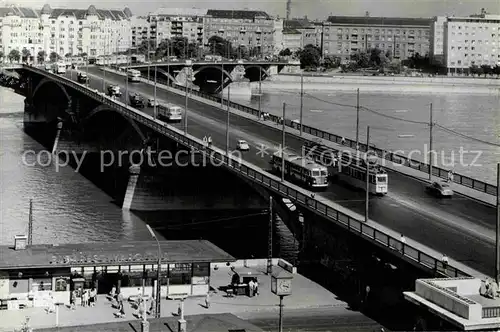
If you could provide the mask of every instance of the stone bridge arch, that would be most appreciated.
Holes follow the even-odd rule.
[[[195,76],[203,71],[204,71],[207,69],[215,69],[222,72],[224,76],[224,78],[228,77],[230,80],[231,82],[232,80],[231,74],[225,69],[221,69],[223,68],[221,66],[211,65],[205,65],[203,66],[202,66],[195,71],[194,72],[194,76]]]
[[[57,85],[62,92],[63,92],[67,99],[67,101],[71,100],[71,96],[68,93],[66,89],[63,84],[50,78],[45,77],[40,81],[33,91],[32,96],[33,100],[34,99],[39,89],[46,84],[53,84]]]
[[[112,108],[106,105],[99,105],[88,113],[82,120],[81,124],[84,129],[85,127],[90,120],[97,114],[105,111],[106,112],[113,112],[116,114],[120,115],[124,120],[128,122],[131,126],[137,133],[143,142],[147,140],[146,134],[145,136],[143,132],[134,120],[124,115]]]
[[[171,74],[164,70],[158,67],[156,67],[156,71],[157,69],[158,73],[160,73],[166,77],[171,81],[169,82],[178,83],[177,79],[171,75]]]
[[[245,77],[249,79],[251,79],[250,75],[251,75],[252,72],[256,72],[263,76],[261,76],[261,78],[262,80],[269,76],[270,76],[268,69],[261,65],[249,65],[244,67],[245,69]],[[259,80],[257,77],[257,81]]]

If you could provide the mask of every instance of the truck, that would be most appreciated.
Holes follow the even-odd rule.
[[[144,108],[145,106],[144,98],[140,95],[138,94],[134,94],[130,96],[130,105],[136,108]]]

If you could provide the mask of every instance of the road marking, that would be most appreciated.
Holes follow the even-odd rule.
[[[311,109],[310,112],[315,113],[321,113],[324,111],[322,110]]]

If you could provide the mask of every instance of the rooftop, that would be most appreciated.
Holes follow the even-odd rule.
[[[34,10],[30,8],[26,7],[11,6],[9,7],[0,7],[0,17],[4,17],[8,15],[14,15],[25,18],[39,18],[38,13]]]
[[[63,267],[93,265],[117,265],[121,263],[136,264],[150,264],[157,261],[158,249],[155,241],[131,241],[126,243],[115,242],[103,243],[63,244],[57,245],[35,245],[24,250],[16,250],[8,246],[0,246],[0,270],[4,269],[47,267]],[[233,257],[208,241],[204,240],[187,240],[183,241],[161,241],[162,257],[170,262],[180,263],[185,262],[216,262],[235,261]]]
[[[198,315],[185,316],[187,329],[187,332],[214,332],[235,331],[258,332],[263,332],[263,330],[256,326],[231,314],[222,314]],[[103,331],[110,332],[135,332],[141,330],[141,323],[138,319],[134,321],[122,321],[110,323],[81,326],[39,329],[40,332],[99,332]],[[178,317],[161,318],[160,320],[168,331],[177,331]],[[151,326],[157,326],[158,319],[149,319]]]
[[[12,14],[20,17],[29,18],[37,18],[44,14],[49,14],[51,18],[57,18],[61,16],[72,16],[78,19],[85,19],[89,15],[96,15],[101,19],[121,20],[129,18],[132,14],[128,8],[121,10],[97,9],[92,5],[85,9],[57,8],[52,8],[47,4],[43,6],[41,10],[36,10],[31,8],[14,6],[0,8],[0,18]]]
[[[284,20],[283,26],[287,28],[294,29],[300,29],[313,28],[313,24],[307,19],[292,19],[290,20]]]
[[[330,16],[327,20],[328,22],[336,24],[368,25],[377,25],[400,26],[424,26],[429,27],[432,20],[431,18],[409,18],[387,17],[376,17],[354,16]]]
[[[293,34],[300,35],[301,33],[301,32],[295,29],[291,28],[284,28],[282,33],[285,34]]]
[[[149,15],[156,16],[154,15],[163,16],[161,15],[168,16],[206,16],[207,14],[208,9],[188,8],[160,8],[155,11],[149,14]]]
[[[241,19],[254,19],[259,17],[263,17],[270,20],[270,16],[267,13],[262,11],[240,10],[208,10],[207,15],[211,16],[215,18]]]

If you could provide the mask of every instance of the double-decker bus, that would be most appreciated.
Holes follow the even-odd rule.
[[[279,151],[274,153],[270,161],[273,171],[278,172],[282,172],[282,154],[284,158],[284,164],[285,176],[302,183],[311,188],[320,189],[324,189],[328,187],[328,170],[325,166],[317,164],[312,160],[300,157],[300,156],[293,154],[282,153]]]
[[[134,69],[131,69],[127,70],[127,76],[129,81],[132,82],[139,82],[140,80],[141,75],[140,71]]]
[[[346,152],[341,152],[333,150],[325,146],[314,143],[309,143],[303,146],[303,152],[312,159],[321,164],[328,167],[328,172],[331,177],[354,187],[361,189],[366,190],[366,175],[367,165],[365,160],[354,153]],[[375,159],[370,159],[368,163],[369,179],[369,184],[368,189],[371,194],[384,195],[388,193],[388,175],[383,168],[378,165]]]
[[[158,106],[158,117],[166,120],[170,122],[180,122],[182,119],[182,108],[178,106],[170,104],[165,105],[167,106],[161,105]]]

